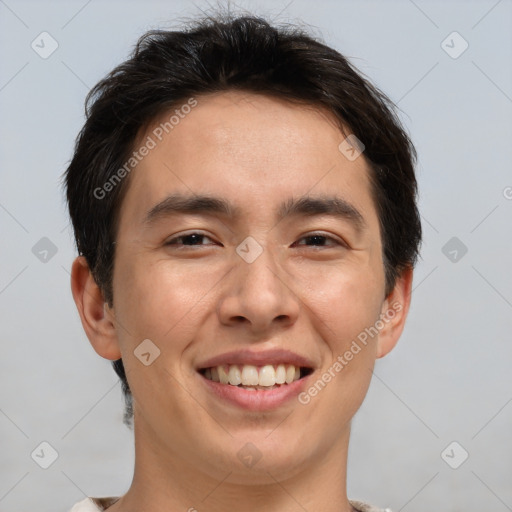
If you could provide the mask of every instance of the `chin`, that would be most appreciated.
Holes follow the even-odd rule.
[[[229,477],[229,482],[250,485],[265,485],[288,479],[299,473],[309,465],[313,463],[314,454],[303,444],[297,436],[283,430],[279,435],[272,435],[271,431],[257,432],[252,435],[246,432],[243,436],[238,436],[230,441],[230,447],[224,453],[224,464],[222,464],[222,471],[226,472],[228,467],[232,473]]]

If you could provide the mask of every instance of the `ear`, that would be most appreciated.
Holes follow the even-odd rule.
[[[393,289],[383,302],[380,318],[384,326],[379,333],[377,345],[377,358],[381,358],[390,352],[395,346],[402,333],[409,309],[412,289],[413,269],[407,267],[397,279]]]
[[[113,312],[108,306],[100,289],[96,283],[84,256],[78,256],[73,263],[71,273],[71,286],[73,297],[79,313],[83,327],[90,342],[96,352],[101,356],[110,360],[116,360],[121,358],[116,329],[114,324],[115,316]]]

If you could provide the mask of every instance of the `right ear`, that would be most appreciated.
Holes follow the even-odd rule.
[[[82,325],[88,338],[95,351],[101,356],[110,360],[116,360],[121,358],[117,334],[114,323],[115,315],[106,302],[103,295],[90,270],[85,257],[79,255],[73,262],[71,273],[71,291],[81,319]]]

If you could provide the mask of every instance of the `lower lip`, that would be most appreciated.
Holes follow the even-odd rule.
[[[275,409],[296,397],[306,388],[307,380],[313,375],[311,374],[289,384],[285,384],[270,390],[247,390],[240,387],[213,381],[206,378],[202,375],[198,374],[209,390],[222,399],[247,410],[254,411],[263,411]]]

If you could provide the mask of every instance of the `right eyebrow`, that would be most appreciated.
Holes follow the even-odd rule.
[[[162,217],[166,217],[174,213],[188,213],[192,214],[209,213],[219,214],[230,217],[236,217],[240,216],[241,212],[239,208],[232,205],[223,199],[204,195],[196,196],[191,196],[180,194],[174,194],[169,196],[151,208],[147,213],[144,219],[144,224],[149,225]]]

